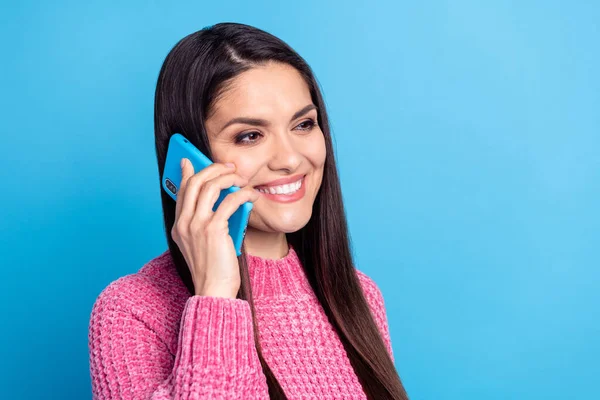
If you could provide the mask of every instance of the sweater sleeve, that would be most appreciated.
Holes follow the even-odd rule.
[[[389,326],[385,304],[385,302],[381,291],[375,282],[367,275],[361,271],[357,270],[362,287],[365,294],[376,323],[383,338],[387,349],[393,363],[395,364],[391,341]]]
[[[164,400],[171,399],[268,399],[268,387],[256,351],[250,306],[246,300],[194,295],[188,299],[182,314],[176,356],[171,355],[168,347],[146,321],[127,307],[120,306],[118,301],[97,301],[92,311],[89,328],[90,371],[92,382],[93,399],[119,399],[123,400],[144,399]]]
[[[377,322],[381,331],[388,351],[393,362],[395,363],[392,347],[386,308],[385,307],[385,302],[382,293],[379,288],[375,284],[374,302],[373,300],[374,307],[373,307],[375,315],[376,322]]]

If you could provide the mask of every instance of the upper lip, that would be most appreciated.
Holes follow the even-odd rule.
[[[300,174],[296,175],[284,178],[277,179],[265,184],[255,186],[255,188],[260,188],[276,186],[292,183],[296,182],[301,179],[306,175],[304,174]]]

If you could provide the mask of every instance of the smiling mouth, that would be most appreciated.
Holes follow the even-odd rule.
[[[255,187],[256,190],[262,193],[268,194],[291,195],[299,191],[304,183],[305,176],[295,182],[287,184],[267,187]]]

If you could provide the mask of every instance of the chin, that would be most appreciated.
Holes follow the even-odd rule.
[[[311,217],[312,209],[306,212],[297,213],[299,212],[277,213],[269,213],[268,217],[263,217],[261,214],[258,218],[260,222],[254,226],[261,230],[265,230],[273,232],[290,233],[296,232],[303,228],[309,221]]]

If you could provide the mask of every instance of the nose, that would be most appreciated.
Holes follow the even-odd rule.
[[[289,172],[295,171],[300,164],[302,158],[297,140],[294,136],[295,135],[284,130],[282,133],[274,135],[273,144],[271,151],[272,155],[269,164],[270,169],[275,170],[279,170],[283,169]]]

